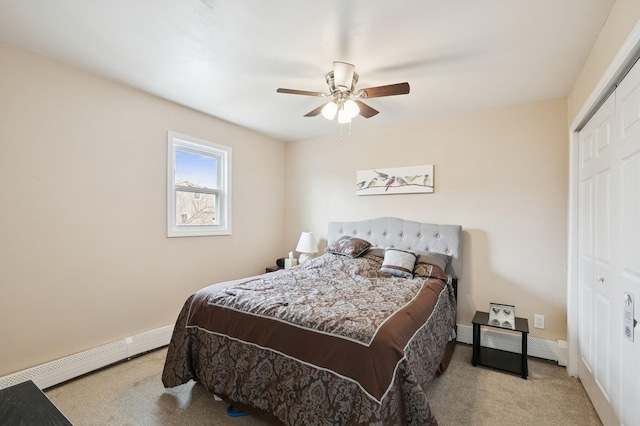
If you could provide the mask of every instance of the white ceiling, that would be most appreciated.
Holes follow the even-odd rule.
[[[407,95],[370,99],[365,102],[381,113],[369,119],[355,118],[351,130],[422,120],[429,117],[472,111],[567,96],[615,0],[326,0],[322,1],[272,0],[0,0],[0,40],[55,59],[279,139],[287,141],[340,133],[340,125],[320,117],[306,118],[302,116],[324,102],[319,98],[275,93],[278,87],[327,92],[325,77],[335,59],[353,63],[360,77],[357,89],[408,81],[412,92]]]

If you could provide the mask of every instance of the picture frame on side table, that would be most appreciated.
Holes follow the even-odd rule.
[[[489,314],[489,320],[488,325],[514,330],[515,328],[515,306],[506,304],[494,303],[490,303]]]

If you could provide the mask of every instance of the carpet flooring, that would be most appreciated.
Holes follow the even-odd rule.
[[[448,369],[443,376],[434,380],[427,389],[430,405],[441,426],[487,425],[572,425],[581,426],[602,425],[579,380],[568,376],[565,369],[552,362],[533,358],[529,359],[530,380],[524,380],[517,376],[471,365],[471,346],[458,343]],[[163,348],[46,390],[46,394],[75,426],[94,425],[142,426],[149,425],[265,425],[264,421],[248,416],[232,418],[226,414],[227,403],[214,400],[214,396],[199,384],[191,382],[174,388],[165,389],[160,380],[166,352]]]

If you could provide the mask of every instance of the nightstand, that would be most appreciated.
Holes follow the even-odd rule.
[[[283,269],[278,266],[271,266],[266,268],[266,273],[276,272],[277,271]]]
[[[43,392],[35,385],[33,381],[29,380],[0,390],[0,419],[3,425],[30,425],[43,424],[59,426],[72,426],[72,423],[66,418]]]
[[[514,330],[488,324],[489,320],[489,313],[485,312],[477,311],[472,321],[473,327],[473,349],[472,366],[481,365],[510,372],[521,375],[522,379],[527,379],[528,375],[527,346],[527,342],[529,330],[527,319],[516,317]],[[503,330],[515,331],[521,333],[521,354],[481,346],[481,326],[491,327]]]

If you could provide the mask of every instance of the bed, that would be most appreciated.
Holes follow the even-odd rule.
[[[213,285],[200,290],[187,299],[178,317],[168,349],[162,380],[165,387],[174,387],[194,379],[229,403],[264,414],[275,423],[291,425],[335,425],[360,424],[437,425],[423,390],[432,378],[446,369],[455,339],[457,279],[461,276],[461,226],[426,224],[394,218],[378,218],[366,221],[329,223],[327,252],[291,269]]]

